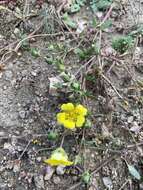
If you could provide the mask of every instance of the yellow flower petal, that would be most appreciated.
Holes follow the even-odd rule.
[[[69,129],[74,129],[75,127],[75,123],[73,121],[69,120],[65,120],[64,124],[63,122],[64,127],[68,128]]]
[[[83,106],[79,104],[80,105],[77,105],[75,109],[76,111],[79,115],[83,115],[83,116],[87,115],[87,109]]]
[[[58,148],[54,151],[53,152],[50,158],[43,161],[47,164],[50,164],[52,166],[56,166],[60,165],[69,166],[73,164],[74,163],[70,161],[69,162],[68,157],[66,153],[63,148]]]
[[[51,159],[47,159],[44,161],[47,165],[48,164],[52,166],[59,166],[57,165],[69,166],[73,164],[73,162],[66,160],[57,160]]]
[[[65,121],[65,113],[58,113],[57,116],[57,121],[59,124],[63,124]]]
[[[76,127],[82,127],[85,121],[85,118],[82,116],[80,116],[77,118]]]
[[[74,105],[71,103],[66,103],[68,104],[64,104],[61,106],[61,110],[64,111],[72,111],[74,109]]]

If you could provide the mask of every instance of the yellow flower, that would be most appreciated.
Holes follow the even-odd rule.
[[[63,148],[58,148],[54,151],[53,152],[50,158],[43,161],[45,162],[45,163],[50,165],[53,166],[63,165],[64,166],[69,166],[73,164],[74,163],[68,160],[68,157],[66,153]]]
[[[87,110],[84,106],[80,105],[81,104],[75,106],[71,103],[66,103],[68,104],[63,104],[61,107],[62,112],[58,113],[57,115],[57,119],[58,123],[63,125],[65,127],[71,129],[73,129],[77,127],[82,127],[85,121],[85,117],[87,114]]]

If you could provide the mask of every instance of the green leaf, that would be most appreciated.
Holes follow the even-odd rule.
[[[57,140],[58,136],[58,133],[56,132],[50,131],[48,134],[48,139],[51,140]]]
[[[80,88],[80,84],[77,82],[73,82],[71,85],[71,87],[75,90],[79,90]]]
[[[82,178],[82,179],[85,184],[89,184],[91,180],[91,174],[87,171],[83,173]]]
[[[74,165],[81,164],[83,160],[81,156],[80,155],[76,155],[78,156],[75,156]]]
[[[86,2],[86,0],[76,0],[76,3],[81,6],[84,6]]]
[[[71,19],[67,13],[66,12],[63,16],[64,23],[70,27],[74,29],[78,28],[77,27],[77,26],[76,22]]]
[[[133,165],[131,165],[127,164],[129,172],[132,176],[138,180],[142,179],[141,178],[140,174],[139,173]]]
[[[84,125],[84,127],[88,129],[92,127],[92,123],[91,122],[89,119],[86,119],[86,121]]]
[[[102,31],[103,30],[111,27],[112,25],[112,21],[110,20],[105,21],[100,27]]]
[[[71,13],[75,13],[79,11],[80,11],[80,5],[75,3],[75,5],[74,3],[71,7]]]
[[[35,57],[41,56],[40,55],[39,50],[35,48],[31,48],[30,52],[31,50],[31,55]]]

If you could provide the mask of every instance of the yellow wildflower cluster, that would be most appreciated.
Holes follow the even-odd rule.
[[[66,103],[68,104],[63,104],[61,107],[61,112],[57,114],[57,119],[58,123],[63,125],[64,127],[69,129],[73,129],[77,127],[82,127],[85,121],[85,117],[87,114],[87,110],[84,106],[80,105],[81,104],[75,106],[71,103]]]
[[[82,127],[85,122],[85,117],[87,114],[87,109],[83,106],[79,104],[80,105],[75,105],[71,103],[66,103],[61,106],[61,112],[57,114],[57,119],[58,123],[63,125],[64,127],[69,129],[73,129],[77,128]],[[69,161],[66,153],[62,147],[58,148],[51,154],[50,158],[45,160],[44,162],[52,166],[59,166],[57,165],[69,166],[73,164],[73,162]]]

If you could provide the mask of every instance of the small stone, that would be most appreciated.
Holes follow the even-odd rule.
[[[61,177],[55,176],[53,178],[53,183],[57,185],[58,184],[60,184],[61,180],[60,178]]]
[[[47,181],[50,180],[53,175],[54,171],[55,173],[55,168],[51,167],[52,166],[47,166],[46,169],[46,171],[44,179],[45,180]]]
[[[142,182],[139,186],[139,189],[142,190],[143,190],[143,184]]]
[[[112,187],[112,182],[110,178],[111,177],[103,177],[102,179],[104,184],[106,188],[111,189]]]
[[[77,176],[73,176],[73,181],[75,181],[75,183],[78,179],[78,177]]]
[[[5,72],[5,76],[7,80],[11,80],[13,76],[13,75],[12,71],[8,70],[6,71]]]
[[[128,118],[128,123],[132,123],[134,119],[134,118],[135,117],[131,116],[129,117]]]
[[[135,120],[132,124],[132,128],[131,126],[130,131],[134,132],[135,133],[139,133],[142,127],[138,125],[138,124]]]
[[[19,112],[19,115],[21,119],[25,119],[26,115],[26,112],[23,110]]]
[[[55,87],[59,84],[62,84],[62,80],[58,77],[52,77],[50,78],[49,79],[50,83],[49,90],[49,94],[52,95],[57,95],[58,94],[57,91],[57,87]]]
[[[44,180],[43,175],[36,175],[34,178],[36,189],[37,187],[37,190],[45,189],[44,184]]]
[[[64,175],[65,171],[65,167],[63,166],[57,166],[56,171],[57,175]]]
[[[39,162],[41,162],[42,158],[40,157],[38,157],[35,159]]]
[[[7,88],[7,86],[3,86],[3,89],[6,90]]]
[[[35,71],[31,71],[31,74],[35,77],[37,74]]]
[[[100,20],[103,16],[103,12],[98,11],[97,13],[96,11],[96,15]]]
[[[9,152],[13,152],[14,151],[14,147],[9,143],[4,143],[4,147],[2,148],[7,149],[9,150]]]
[[[19,172],[20,170],[21,162],[18,160],[16,160],[14,164],[13,171],[15,173]]]
[[[6,133],[2,131],[0,131],[0,137],[6,136]]]

